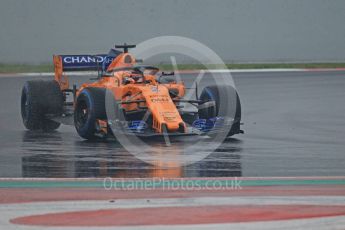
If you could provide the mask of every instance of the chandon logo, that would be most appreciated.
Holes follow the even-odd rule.
[[[103,63],[105,60],[107,64],[108,63],[109,63],[114,59],[110,57],[106,58],[108,56],[104,55],[91,56],[89,55],[71,55],[69,56],[63,56],[63,63],[70,64],[81,64],[98,63]]]

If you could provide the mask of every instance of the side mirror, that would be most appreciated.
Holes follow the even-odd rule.
[[[161,82],[161,78],[163,77],[170,76],[175,76],[174,73],[174,71],[170,72],[162,72],[160,78],[159,76],[158,82]],[[171,78],[167,79],[167,81],[168,83],[173,82],[176,80],[172,78]]]
[[[162,76],[174,76],[174,71],[170,71],[172,72],[162,72]]]

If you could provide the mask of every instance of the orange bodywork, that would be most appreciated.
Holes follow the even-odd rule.
[[[61,90],[65,90],[69,88],[69,82],[67,76],[63,74],[63,67],[62,60],[61,56],[55,55],[54,54],[53,58],[55,73],[54,79],[59,83],[60,87]]]
[[[95,82],[82,84],[75,94],[78,95],[85,88],[95,87],[104,88],[112,91],[116,101],[120,103],[123,109],[125,112],[137,111],[143,108],[146,108],[148,112],[152,114],[152,127],[156,133],[183,131],[181,132],[186,132],[186,126],[176,106],[178,102],[174,102],[169,93],[169,90],[174,89],[177,94],[175,98],[178,99],[182,98],[185,94],[185,87],[183,82],[175,82],[167,84],[162,84],[157,81],[154,75],[144,73],[141,82],[136,82],[133,77],[136,75],[127,70],[119,71],[111,71],[125,67],[133,67],[136,63],[135,57],[128,53],[120,53],[111,63],[107,69],[107,75],[104,75]],[[61,90],[65,90],[68,89],[69,85],[67,77],[63,74],[63,70],[60,56],[54,56],[55,75],[55,79],[60,85]],[[140,101],[136,103],[121,103],[122,102],[128,102],[129,101]],[[124,79],[128,80],[125,84]]]

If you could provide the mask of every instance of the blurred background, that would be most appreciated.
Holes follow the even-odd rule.
[[[105,52],[116,43],[138,43],[157,36],[168,35],[183,36],[198,40],[211,48],[228,63],[265,62],[339,62],[345,60],[345,1],[339,0],[326,1],[320,0],[263,0],[259,1],[239,0],[225,0],[205,1],[191,0],[187,1],[179,0],[147,0],[143,1],[123,0],[105,0],[101,1],[87,0],[0,0],[0,24],[1,28],[0,43],[0,63],[17,63],[38,64],[51,62],[52,54],[63,54],[98,53]]]

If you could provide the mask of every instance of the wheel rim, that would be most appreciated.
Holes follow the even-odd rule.
[[[78,104],[76,112],[76,125],[78,128],[84,126],[88,119],[89,111],[89,110],[85,101],[80,101]]]
[[[208,88],[205,88],[205,90],[200,97],[200,100],[205,101],[214,101],[216,104],[216,100],[214,96]],[[207,119],[210,118],[217,116],[217,105],[213,107],[209,107],[203,110],[204,112],[205,110],[207,114],[206,117]],[[200,114],[199,115],[200,117]]]

